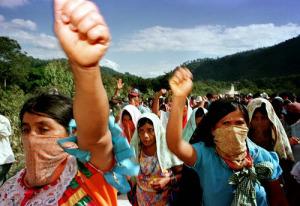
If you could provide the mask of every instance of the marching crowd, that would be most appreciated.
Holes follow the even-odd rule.
[[[20,111],[21,133],[22,144],[25,155],[25,167],[12,177],[6,180],[10,166],[15,160],[9,142],[11,131],[9,120],[1,115],[0,120],[0,205],[117,205],[117,198],[120,193],[126,194],[131,204],[135,206],[172,205],[299,205],[300,183],[300,99],[289,93],[276,94],[269,97],[266,93],[242,95],[222,95],[190,96],[193,85],[191,72],[185,67],[176,68],[169,81],[170,91],[162,88],[148,101],[143,102],[141,92],[135,87],[127,93],[128,100],[120,100],[119,96],[124,84],[118,79],[114,96],[109,100],[103,85],[99,63],[109,47],[110,39],[109,29],[95,3],[83,0],[54,0],[54,29],[61,46],[69,60],[73,74],[76,94],[73,100],[58,93],[42,94],[27,100]]]

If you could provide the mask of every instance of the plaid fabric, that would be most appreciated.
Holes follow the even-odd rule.
[[[230,205],[233,206],[256,206],[256,197],[255,184],[260,184],[259,180],[267,179],[270,178],[273,172],[273,166],[271,162],[263,162],[258,164],[253,167],[248,168],[244,168],[240,171],[235,172],[229,179],[229,184],[235,185],[237,186],[232,204]]]

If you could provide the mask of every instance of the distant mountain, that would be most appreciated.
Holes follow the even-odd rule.
[[[190,68],[194,76],[194,80],[199,80],[208,79],[224,81],[234,81],[244,79],[254,80],[260,78],[270,78],[295,75],[300,74],[300,34],[299,36],[273,46],[244,52],[242,52],[216,59],[201,59],[190,61],[183,64]]]

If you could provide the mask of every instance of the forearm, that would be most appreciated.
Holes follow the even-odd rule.
[[[158,95],[155,95],[153,100],[152,107],[152,112],[159,116],[160,116],[159,109],[159,99]]]
[[[76,65],[72,65],[73,72],[75,83],[75,92],[76,90],[74,101],[74,116],[76,120],[78,127],[78,131],[79,143],[82,143],[84,145],[88,145],[92,144],[99,143],[101,137],[102,137],[106,134],[108,129],[107,126],[109,112],[107,95],[102,82],[101,75],[100,71],[98,66],[84,70]]]
[[[169,148],[173,153],[177,154],[179,145],[182,140],[181,135],[182,137],[182,126],[183,110],[185,103],[185,97],[179,97],[173,96],[172,106],[167,126],[166,136],[167,138],[167,143]]]
[[[192,166],[196,161],[197,156],[195,151],[192,145],[182,139],[182,127],[183,109],[185,104],[186,98],[184,97],[173,97],[172,105],[170,114],[167,126],[166,136],[168,148],[181,160],[186,164]]]
[[[112,99],[117,97],[121,94],[119,94],[119,90],[120,89],[116,88],[113,96]]]

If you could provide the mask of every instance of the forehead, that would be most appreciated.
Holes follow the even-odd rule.
[[[239,110],[235,110],[237,111],[234,111],[228,114],[222,118],[219,122],[232,121],[240,120],[244,120],[244,116],[242,112]]]
[[[122,118],[124,120],[131,120],[131,115],[127,113],[123,113]]]
[[[153,125],[149,124],[150,123],[146,123],[142,126],[138,128],[140,129],[141,127],[142,129],[153,128]]]
[[[23,117],[22,122],[24,124],[31,124],[44,123],[55,124],[59,124],[56,121],[49,117],[43,116],[41,113],[41,115],[29,113],[27,112],[26,111]]]

